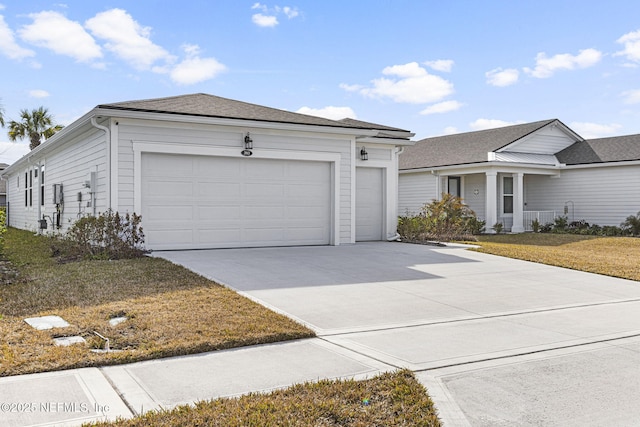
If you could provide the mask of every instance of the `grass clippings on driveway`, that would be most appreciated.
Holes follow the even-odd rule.
[[[0,376],[5,376],[82,367],[116,364],[308,337],[315,335],[311,330],[193,272],[162,259],[146,257],[132,260],[104,261],[83,261],[60,264],[50,256],[49,240],[27,231],[10,229],[5,236],[4,255],[18,272],[18,277],[0,287]],[[70,323],[70,327],[39,331],[26,324],[23,318],[57,314]],[[80,335],[88,341],[88,345],[55,346],[52,337]],[[109,339],[111,348],[123,351],[107,353],[93,353],[91,348],[103,348],[105,343],[93,331]],[[109,319],[124,315],[128,320],[116,326],[109,326]]]
[[[640,281],[640,238],[624,237],[598,237],[567,234],[539,233],[524,233],[522,234],[479,236],[479,241],[473,243],[480,245],[479,252],[514,258],[604,275]]]
[[[319,382],[302,384],[265,394],[252,394],[236,398],[227,398],[201,402],[193,406],[181,406],[169,411],[153,412],[131,419],[108,423],[91,424],[104,427],[139,427],[152,425],[157,427],[182,426],[221,426],[228,427],[261,426],[441,426],[431,399],[410,371],[405,371],[386,373],[368,380],[358,381],[351,380],[339,381],[324,380]]]

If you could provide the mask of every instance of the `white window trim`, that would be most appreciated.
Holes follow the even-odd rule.
[[[512,196],[512,202],[515,207],[515,197],[513,192],[509,194],[504,192],[504,181],[507,177],[512,180],[512,191],[514,191],[515,180],[514,180],[513,176],[509,175],[501,175],[500,184],[500,211],[502,217],[513,217],[513,213],[505,213],[504,198],[506,196]]]

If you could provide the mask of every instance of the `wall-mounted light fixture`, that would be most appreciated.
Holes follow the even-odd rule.
[[[250,136],[251,135],[248,131],[246,135],[244,138],[244,150],[240,153],[244,156],[251,156],[252,154],[253,145],[253,141]]]
[[[361,160],[365,161],[368,160],[368,154],[364,146],[361,149],[360,154]]]

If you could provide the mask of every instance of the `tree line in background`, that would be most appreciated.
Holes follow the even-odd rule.
[[[8,123],[8,136],[11,141],[28,138],[30,142],[30,149],[32,150],[41,144],[42,141],[48,139],[63,128],[63,126],[55,123],[53,117],[49,112],[47,108],[41,106],[33,110],[23,109],[20,112],[20,121],[10,120]],[[0,126],[5,127],[5,123],[4,110],[0,105]]]

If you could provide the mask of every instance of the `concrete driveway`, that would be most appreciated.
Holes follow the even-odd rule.
[[[426,386],[447,426],[544,425],[637,425],[640,415],[640,283],[476,253],[459,246],[439,247],[379,242],[335,247],[302,247],[159,252],[155,254],[196,271],[312,328],[322,340],[389,366],[411,368]]]

